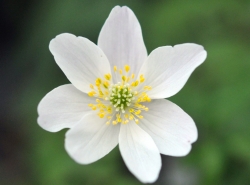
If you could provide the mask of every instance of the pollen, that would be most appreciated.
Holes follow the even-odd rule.
[[[112,81],[112,75],[109,73],[105,74],[102,78],[97,78],[94,82],[94,84],[90,84],[91,91],[87,93],[91,97],[96,98],[96,104],[87,104],[94,112],[95,110],[98,117],[105,120],[106,125],[128,124],[132,120],[137,124],[139,124],[141,119],[143,119],[143,115],[142,115],[144,111],[149,111],[149,108],[144,105],[152,100],[146,93],[153,88],[150,86],[142,86],[141,90],[137,92],[137,87],[140,87],[145,81],[145,77],[141,73],[137,79],[135,79],[135,74],[130,71],[131,69],[129,65],[125,65],[123,69],[120,69],[115,66],[113,67],[116,79],[118,81],[115,85]]]

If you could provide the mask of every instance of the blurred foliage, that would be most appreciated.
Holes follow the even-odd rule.
[[[10,94],[11,98],[8,103],[10,122],[5,124],[17,138],[18,150],[10,156],[17,158],[11,163],[13,167],[9,169],[4,166],[0,165],[0,178],[3,184],[38,184],[73,185],[88,184],[95,185],[100,184],[119,185],[128,184],[132,185],[141,184],[127,169],[124,164],[117,148],[102,159],[90,165],[83,166],[76,163],[69,157],[64,149],[64,138],[65,130],[55,134],[44,131],[36,124],[38,103],[47,92],[60,85],[69,83],[54,61],[48,47],[50,40],[60,33],[67,32],[86,37],[96,43],[101,28],[111,9],[116,5],[127,5],[134,11],[141,24],[145,43],[149,53],[155,48],[165,45],[173,45],[188,42],[202,44],[208,52],[208,59],[192,75],[183,89],[176,95],[169,99],[185,110],[195,121],[199,131],[199,138],[189,155],[183,158],[163,157],[163,167],[159,180],[154,184],[190,184],[187,183],[207,185],[213,184],[228,185],[242,185],[250,183],[250,113],[250,86],[249,81],[250,57],[249,53],[250,43],[250,1],[217,0],[204,1],[194,0],[188,1],[174,0],[145,1],[141,0],[129,1],[115,0],[103,1],[81,0],[51,0],[35,1],[30,8],[21,15],[15,14],[17,4],[14,0],[7,3],[8,9],[15,20],[19,17],[16,27],[19,31],[9,51],[10,69],[15,78],[9,83],[15,85],[15,89]],[[14,168],[17,175],[12,175]],[[6,164],[2,159],[1,163]]]

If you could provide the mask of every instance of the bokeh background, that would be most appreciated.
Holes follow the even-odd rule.
[[[1,30],[0,39],[1,87],[0,92],[0,184],[5,185],[97,185],[101,184],[118,185],[137,185],[141,184],[127,169],[121,157],[117,148],[104,158],[90,165],[80,165],[76,163],[69,157],[64,148],[64,135],[67,130],[63,130],[58,133],[49,133],[39,127],[37,123],[37,105],[46,93],[58,86],[69,82],[54,61],[48,47],[50,40],[60,33],[67,32],[86,37],[96,43],[99,32],[111,9],[116,5],[127,5],[134,11],[141,24],[145,43],[149,54],[154,48],[165,45],[172,45],[189,42],[203,45],[209,54],[206,62],[196,69],[183,89],[176,95],[169,99],[184,109],[196,122],[199,132],[199,138],[188,157],[180,158],[162,156],[163,164],[159,179],[155,184],[180,185],[245,185],[250,184],[250,66],[250,0],[211,0],[207,1],[193,0],[188,1],[176,0],[136,0],[130,1],[114,0],[104,1],[82,0],[44,0],[40,1],[22,0],[1,0],[0,5],[0,26]]]

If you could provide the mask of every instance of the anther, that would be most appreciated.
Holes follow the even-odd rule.
[[[124,68],[127,73],[130,69],[130,66],[126,65],[125,64]]]
[[[97,78],[95,82],[96,82],[96,86],[100,86],[101,82],[102,82],[100,78]]]
[[[111,74],[107,73],[109,74],[104,75],[104,77],[108,80],[112,79],[111,78]]]
[[[104,113],[100,113],[99,116],[101,118],[105,117],[104,116]]]
[[[122,76],[122,80],[125,81],[126,81],[126,76]]]

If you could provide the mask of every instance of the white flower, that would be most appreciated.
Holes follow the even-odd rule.
[[[41,101],[38,107],[39,118],[38,123],[44,129],[51,132],[56,132],[65,128],[69,128],[66,134],[65,147],[69,155],[77,162],[81,164],[88,164],[94,162],[108,154],[118,143],[121,154],[128,168],[142,183],[153,183],[158,177],[161,166],[161,154],[173,156],[186,156],[191,149],[191,144],[197,140],[197,130],[192,118],[179,107],[173,103],[164,99],[174,95],[182,88],[195,68],[201,64],[206,58],[206,52],[201,45],[193,44],[181,44],[173,47],[169,46],[160,47],[154,50],[148,55],[143,41],[140,24],[132,11],[127,7],[115,6],[111,12],[100,33],[97,45],[85,38],[66,33],[59,35],[50,42],[49,48],[59,66],[72,84],[62,85],[49,92]]]

